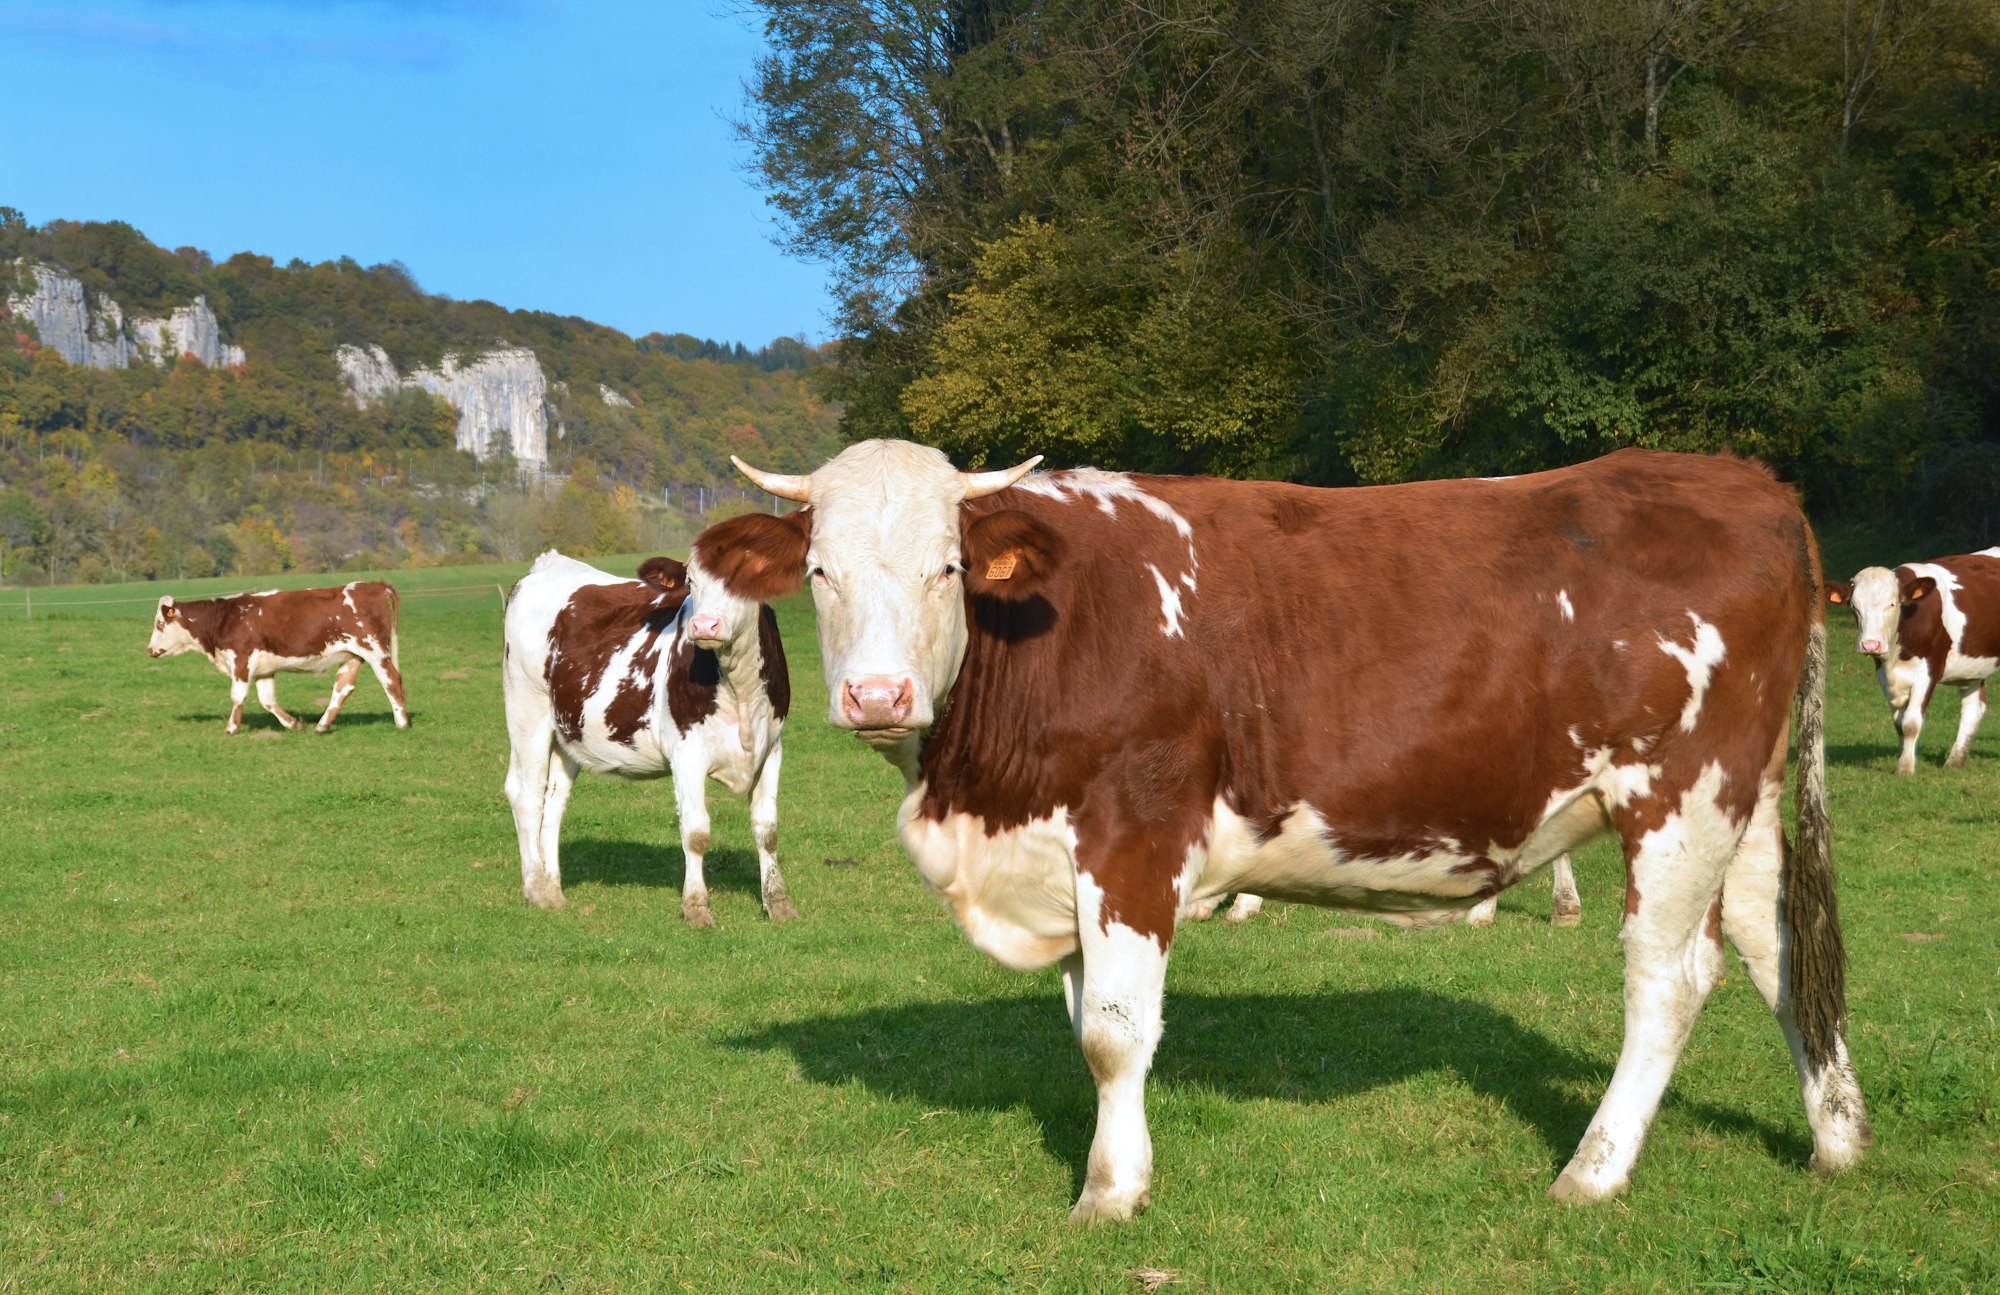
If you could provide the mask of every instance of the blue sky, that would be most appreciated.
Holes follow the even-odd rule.
[[[724,0],[584,3],[515,0],[0,0],[0,72],[10,122],[0,149],[0,200],[39,224],[55,218],[125,220],[163,246],[196,245],[222,259],[240,250],[315,261],[348,255],[365,264],[402,260],[429,292],[579,316],[635,334],[679,331],[757,346],[779,335],[828,336],[830,305],[822,267],[785,256],[771,241],[775,218],[743,168],[748,156],[730,132],[761,41],[747,20],[727,14]]]

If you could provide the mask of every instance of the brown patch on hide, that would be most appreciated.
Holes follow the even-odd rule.
[[[788,716],[791,699],[788,663],[775,613],[768,604],[759,608],[758,618],[760,662],[760,676],[771,701],[774,716],[781,720]]]
[[[722,682],[719,659],[713,650],[696,647],[691,641],[684,638],[677,643],[667,676],[669,713],[678,731],[684,734],[717,710],[717,696]]]
[[[639,732],[649,726],[661,648],[659,638],[670,632],[685,598],[684,590],[673,596],[653,584],[623,581],[609,584],[585,584],[576,590],[557,616],[550,629],[546,676],[558,734],[568,744],[582,741],[587,702],[606,685],[615,689],[604,714],[610,740],[635,746]],[[634,651],[617,680],[605,678],[614,659],[629,646]]]

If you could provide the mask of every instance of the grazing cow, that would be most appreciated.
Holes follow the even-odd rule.
[[[1859,625],[1858,651],[1875,659],[1878,679],[1903,742],[1896,772],[1905,775],[1915,774],[1917,742],[1932,697],[1940,683],[1957,685],[1961,694],[1959,731],[1944,764],[1961,768],[1986,708],[1985,682],[2000,666],[2000,546],[1970,554],[1901,565],[1894,569],[1871,567],[1858,572],[1851,582],[1828,581],[1827,596],[1835,604],[1852,606]]]
[[[711,837],[705,783],[712,777],[737,795],[748,795],[760,867],[762,904],[772,921],[795,918],[775,853],[782,728],[791,701],[787,666],[774,614],[757,601],[737,597],[701,569],[699,539],[692,569],[668,558],[649,559],[637,580],[621,579],[553,551],[543,554],[514,589],[505,615],[503,685],[511,752],[505,787],[517,828],[525,899],[540,908],[563,905],[558,845],[561,822],[579,767],[634,780],[672,775],[685,858],[682,916],[693,927],[713,926],[703,868]],[[703,533],[729,533],[727,521]]]
[[[1729,939],[1782,1027],[1798,1067],[1819,1168],[1854,1164],[1871,1138],[1845,1040],[1843,965],[1832,887],[1823,744],[1825,633],[1817,546],[1792,492],[1752,462],[1627,450],[1581,466],[1514,478],[1337,490],[1091,471],[959,473],[938,451],[895,441],[855,444],[808,476],[740,469],[769,492],[809,505],[788,517],[757,517],[700,551],[704,566],[743,597],[769,598],[806,577],[812,586],[832,722],[881,751],[907,778],[899,836],[972,943],[1012,968],[1062,967],[1067,1010],[1098,1089],[1098,1119],[1075,1219],[1124,1218],[1148,1202],[1152,1159],[1143,1085],[1161,1031],[1164,974],[1179,907],[1232,891],[1373,913],[1410,926],[1440,924],[1604,830],[1617,831],[1627,856],[1625,1041],[1605,1098],[1550,1195],[1587,1201],[1621,1192]],[[1788,846],[1779,814],[1795,699],[1800,753],[1799,847]]]
[[[398,594],[391,585],[380,582],[355,582],[337,587],[251,593],[182,603],[169,596],[160,598],[147,653],[154,659],[198,649],[231,681],[231,708],[224,731],[237,734],[247,694],[254,681],[260,703],[288,730],[303,727],[301,721],[283,710],[276,700],[274,675],[278,672],[320,672],[338,665],[328,706],[314,729],[326,734],[354,687],[363,662],[373,670],[389,699],[398,729],[409,725],[397,655]]]

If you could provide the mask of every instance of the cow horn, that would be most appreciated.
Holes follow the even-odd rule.
[[[979,472],[961,472],[966,488],[965,499],[970,500],[993,494],[1014,484],[1039,464],[1044,456],[1037,455],[1012,468]]]
[[[731,461],[738,470],[755,484],[772,495],[802,503],[809,502],[811,484],[810,475],[779,474],[756,469],[734,455],[730,455]]]

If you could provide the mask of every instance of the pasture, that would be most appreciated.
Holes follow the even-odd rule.
[[[1577,858],[1584,926],[1552,930],[1545,877],[1507,894],[1495,929],[1412,932],[1284,904],[1248,926],[1189,926],[1177,937],[1149,1102],[1157,1165],[1153,1209],[1122,1228],[1070,1229],[1096,1102],[1049,972],[1022,977],[978,955],[924,890],[893,834],[901,781],[874,753],[826,726],[809,602],[778,604],[797,689],[784,770],[779,851],[802,922],[763,920],[745,809],[717,788],[709,875],[716,930],[684,927],[671,786],[582,779],[565,822],[565,911],[527,909],[505,799],[498,592],[518,566],[390,573],[404,594],[401,655],[415,727],[396,732],[380,689],[364,678],[331,735],[287,734],[253,702],[238,738],[223,737],[227,682],[199,657],[145,658],[152,598],[250,588],[246,581],[89,588],[0,595],[0,1290],[662,1289],[1142,1290],[1172,1275],[1170,1290],[1989,1290],[2000,1284],[2000,720],[1990,720],[1964,771],[1938,767],[1955,725],[1955,693],[1934,707],[1915,780],[1897,780],[1887,713],[1842,612],[1834,615],[1829,751],[1853,1043],[1878,1142],[1858,1172],[1816,1178],[1796,1081],[1779,1033],[1738,967],[1709,1001],[1625,1199],[1584,1209],[1543,1199],[1603,1092],[1619,1047],[1622,863],[1607,842]],[[327,677],[280,676],[286,708],[316,717]]]

